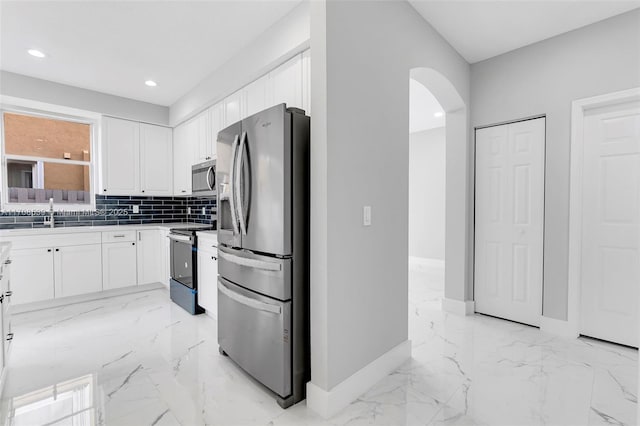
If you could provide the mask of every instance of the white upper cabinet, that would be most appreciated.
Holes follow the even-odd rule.
[[[171,196],[173,193],[173,180],[172,176],[173,162],[172,132],[170,128],[160,126],[145,124],[140,124],[140,142],[141,170],[140,177],[141,193],[145,195],[150,195]]]
[[[248,85],[243,89],[246,108],[246,116],[249,116],[259,112],[271,106],[268,99],[269,81],[269,75],[266,75]]]
[[[140,142],[139,137],[140,131],[139,122],[103,117],[103,124],[102,153],[103,157],[102,163],[103,181],[102,195],[137,195],[140,190]]]
[[[206,110],[198,115],[193,121],[194,131],[194,164],[210,160],[213,158],[212,150],[211,135],[212,131],[211,124],[211,115],[210,110]]]
[[[286,102],[287,107],[292,107],[303,108],[303,77],[302,54],[295,55],[295,57],[281,65],[269,74],[269,83],[270,89],[269,100],[268,104],[271,106]]]
[[[224,109],[222,103],[218,103],[209,109],[210,117],[210,124],[211,128],[210,137],[211,137],[210,141],[211,157],[213,158],[217,158],[217,136],[219,132],[225,127],[224,122]]]
[[[243,92],[244,91],[240,90],[224,99],[223,103],[224,111],[224,128],[240,120],[247,115],[244,112],[244,99]]]
[[[102,195],[172,195],[172,134],[170,128],[108,117],[103,117],[102,160],[103,184]]]
[[[174,171],[173,175],[174,183],[174,195],[191,195],[191,167],[194,163],[195,140],[197,133],[197,121],[191,120],[178,126],[174,130],[173,150],[174,156]]]
[[[302,107],[305,111],[307,115],[311,116],[311,67],[311,58],[310,49],[306,49],[302,54]]]

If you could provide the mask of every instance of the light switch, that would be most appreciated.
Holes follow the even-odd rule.
[[[363,225],[366,226],[371,226],[371,206],[364,206],[363,209]]]
[[[191,207],[187,207],[187,215],[191,215]]]
[[[140,213],[139,212],[139,205],[133,205],[132,208],[134,214]]]
[[[200,214],[205,215],[206,215],[206,207],[202,207],[202,213]]]

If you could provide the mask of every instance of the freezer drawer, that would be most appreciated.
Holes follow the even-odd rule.
[[[218,247],[218,270],[220,275],[226,279],[247,289],[281,300],[291,300],[292,276],[292,260],[259,255],[243,250],[237,250],[222,246]]]
[[[221,348],[241,367],[251,375],[281,397],[288,397],[291,393],[291,373],[292,369],[290,333],[291,327],[291,302],[283,302],[256,294],[233,284],[219,276],[218,285],[218,342]]]

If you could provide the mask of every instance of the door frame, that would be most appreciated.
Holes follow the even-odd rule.
[[[592,109],[634,101],[640,101],[640,87],[572,101],[571,114],[570,176],[569,213],[569,242],[568,265],[568,304],[567,311],[568,335],[579,337],[581,328],[580,316],[581,302],[581,270],[582,264],[581,260],[582,232],[583,149],[584,137],[583,131],[585,114]]]
[[[540,321],[539,325],[534,327],[542,329],[544,326],[544,288],[545,282],[544,278],[545,262],[545,244],[546,222],[546,179],[547,163],[546,159],[547,149],[547,114],[544,113],[511,120],[485,125],[475,126],[473,129],[473,193],[474,206],[473,210],[472,257],[472,270],[473,274],[472,287],[472,299],[475,303],[476,295],[476,276],[475,272],[476,262],[476,212],[477,198],[476,200],[477,178],[477,145],[476,132],[481,129],[511,124],[543,118],[545,126],[543,148],[543,197],[542,201],[543,205],[542,228],[542,275],[540,307]],[[513,321],[508,319],[502,318],[504,321]]]

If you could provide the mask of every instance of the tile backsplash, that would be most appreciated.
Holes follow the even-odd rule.
[[[67,210],[54,213],[55,227],[84,226],[96,226],[187,222],[192,222],[206,224],[213,224],[216,212],[216,200],[208,198],[184,197],[172,197],[112,196],[96,195],[96,209],[91,211],[71,211]],[[44,221],[49,212],[38,210],[14,210],[8,208],[0,212],[0,229],[31,228],[38,228],[47,226]],[[133,205],[139,206],[139,213],[133,213]],[[190,206],[192,214],[187,214]],[[201,214],[204,207],[205,215]]]

